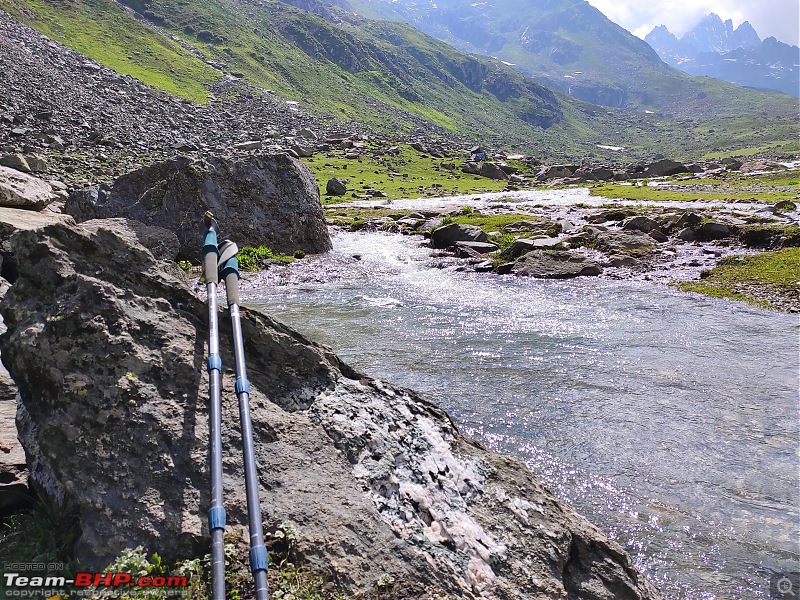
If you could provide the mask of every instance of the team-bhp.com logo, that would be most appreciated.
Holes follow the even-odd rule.
[[[38,576],[16,572],[7,572],[3,574],[6,597],[26,598],[41,597],[47,598],[60,595],[67,586],[78,588],[78,595],[83,590],[91,590],[93,595],[114,595],[114,591],[130,588],[142,588],[163,590],[165,596],[170,595],[167,591],[177,591],[180,595],[180,589],[188,587],[188,578],[184,576],[147,576],[135,577],[128,573],[120,572],[77,572],[73,578],[67,578],[63,576]],[[96,594],[100,589],[109,592],[108,594]]]

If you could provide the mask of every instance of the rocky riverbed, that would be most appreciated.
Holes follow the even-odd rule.
[[[326,207],[326,219],[334,227],[395,232],[418,236],[421,244],[430,246],[433,263],[443,268],[469,269],[496,274],[511,273],[549,278],[596,276],[613,279],[642,279],[666,284],[697,280],[726,257],[752,254],[800,245],[800,216],[791,202],[778,206],[759,203],[733,203],[718,206],[705,202],[664,202],[647,204],[593,199],[597,207],[585,206],[590,199],[577,189],[522,193],[511,196],[499,194],[433,200],[425,199],[387,204],[361,202],[356,209],[350,204]],[[800,311],[800,295],[796,289],[741,284],[754,298],[781,310]],[[312,270],[269,263],[269,271],[252,279],[255,286],[265,279],[275,284],[304,277],[317,277]]]

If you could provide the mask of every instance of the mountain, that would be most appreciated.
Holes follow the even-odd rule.
[[[750,24],[746,21],[734,30],[730,19],[724,22],[715,14],[711,12],[696,27],[678,39],[662,25],[655,28],[644,38],[664,61],[691,75],[700,75],[718,78],[743,86],[772,89],[798,97],[800,96],[800,48],[783,43],[772,37],[762,41]]]
[[[608,21],[587,4],[565,0],[537,0],[551,11],[537,33],[527,25],[526,46],[533,47],[548,30],[557,49],[552,60],[565,60],[564,77],[551,77],[554,82],[568,81],[564,96],[516,69],[509,60],[464,53],[405,24],[364,18],[362,9],[339,0],[292,0],[295,5],[267,0],[0,0],[0,7],[53,39],[111,68],[193,102],[220,106],[223,113],[230,112],[236,97],[250,95],[222,83],[240,82],[268,95],[271,101],[246,104],[255,116],[251,126],[218,133],[214,138],[236,140],[271,136],[260,124],[272,122],[257,112],[273,111],[276,103],[314,118],[319,131],[367,131],[394,139],[442,139],[475,142],[545,158],[622,157],[609,147],[624,147],[626,159],[645,158],[661,153],[677,157],[697,157],[716,148],[760,147],[795,138],[796,108],[788,98],[746,90],[714,80],[692,78],[664,64],[649,46]],[[630,98],[636,95],[646,111],[602,108],[580,101],[581,89],[596,100],[631,105]],[[586,46],[579,51],[585,78],[566,59],[571,51],[565,33],[571,27]],[[631,75],[609,79],[607,64],[616,58]],[[556,11],[561,1],[580,7],[584,19]],[[113,114],[114,92],[104,98],[113,106],[84,105],[84,109]],[[604,65],[606,75],[590,86],[591,65]],[[41,80],[38,96],[45,105],[49,82]],[[0,52],[0,85],[4,80],[4,55]],[[241,122],[224,115],[218,122]],[[16,93],[16,82],[8,80],[9,90]],[[25,105],[24,93],[15,103]],[[609,36],[605,46],[597,40]]]
[[[739,27],[734,30],[732,20],[728,19],[724,23],[719,16],[714,13],[710,13],[694,28],[685,34],[681,39],[684,43],[696,48],[698,52],[726,53],[739,48],[751,48],[759,45],[762,41],[748,21],[743,22]]]

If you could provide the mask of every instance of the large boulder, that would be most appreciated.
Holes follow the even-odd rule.
[[[278,530],[291,531],[296,552],[307,566],[324,574],[336,593],[350,598],[374,590],[377,582],[393,582],[385,597],[531,598],[646,599],[659,597],[633,567],[627,552],[546,490],[520,460],[498,455],[464,437],[442,410],[413,393],[355,372],[329,351],[259,312],[241,309],[250,384],[254,442],[266,535],[272,545]],[[209,504],[207,375],[205,367],[206,305],[195,297],[173,264],[157,260],[120,221],[71,227],[60,224],[14,236],[14,250],[29,257],[0,307],[10,331],[1,338],[3,358],[20,389],[19,428],[35,484],[49,502],[76,509],[80,533],[74,553],[86,570],[104,567],[125,548],[139,545],[168,559],[208,553],[206,516]],[[232,376],[223,381],[224,486],[229,529],[237,532],[246,521],[238,415]],[[230,321],[222,315],[220,331],[223,367],[232,367]]]
[[[662,159],[649,164],[641,174],[644,177],[657,177],[673,175],[681,173],[687,173],[691,171],[682,163],[667,159]]]
[[[0,207],[9,207],[40,211],[56,199],[50,184],[36,177],[10,167],[0,166]]]
[[[449,247],[460,241],[465,241],[488,242],[488,236],[481,228],[471,225],[452,223],[439,228],[433,231],[431,235],[431,244],[433,248],[441,249]]]
[[[0,276],[11,282],[16,279],[17,267],[17,258],[13,253],[10,241],[12,235],[19,231],[38,229],[55,223],[64,222],[74,224],[74,220],[69,216],[48,211],[40,212],[18,209],[0,207]]]
[[[511,269],[512,273],[540,278],[557,279],[571,278],[581,276],[593,276],[598,275],[603,271],[600,265],[579,252],[563,250],[532,250],[516,260]]]
[[[306,166],[284,154],[229,157],[193,161],[183,157],[155,164],[124,175],[113,183],[79,190],[69,196],[64,210],[80,222],[95,218],[124,217],[165,228],[176,234],[180,243],[179,259],[197,260],[202,244],[201,220],[205,210],[211,210],[218,220],[222,235],[233,239],[240,247],[265,245],[277,252],[292,253],[299,249],[309,253],[325,252],[332,247],[322,212],[317,184],[312,173]]]

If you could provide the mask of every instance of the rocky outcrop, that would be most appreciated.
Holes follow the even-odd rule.
[[[50,184],[38,178],[16,169],[5,166],[0,166],[0,207],[19,208],[40,211],[56,199]]]
[[[591,276],[598,275],[603,271],[600,265],[579,252],[563,250],[533,250],[518,258],[511,268],[511,273],[541,278],[548,278],[561,279],[582,276]]]
[[[463,437],[444,412],[417,395],[357,373],[324,348],[258,312],[243,310],[243,327],[250,378],[255,449],[266,530],[270,539],[279,527],[289,528],[306,565],[323,573],[337,592],[349,597],[372,589],[378,579],[393,581],[388,597],[417,598],[435,595],[464,598],[654,598],[658,596],[636,572],[624,550],[548,492],[519,460],[500,456]],[[76,507],[80,532],[75,554],[87,568],[103,567],[125,547],[140,545],[167,558],[207,552],[208,467],[207,376],[204,367],[207,307],[194,296],[172,264],[156,260],[118,220],[70,227],[61,224],[13,236],[14,250],[29,257],[0,308],[10,329],[2,339],[2,356],[21,392],[20,429],[35,483],[49,501]],[[245,523],[240,439],[232,377],[226,373],[223,384],[224,481],[229,524]],[[220,330],[223,366],[233,365],[228,319],[222,318]]]
[[[17,389],[7,370],[0,361],[0,510],[5,510],[21,503],[28,498],[28,474],[24,451],[17,437],[17,429],[15,423]],[[4,279],[0,278],[0,301],[8,290],[9,284]],[[6,332],[6,328],[2,318],[0,316],[0,335]]]
[[[48,211],[40,212],[0,207],[0,276],[11,282],[15,281],[17,274],[17,259],[12,249],[10,241],[13,234],[22,230],[32,230],[61,222],[66,222],[74,224],[74,220],[67,215],[53,213]]]
[[[212,210],[218,221],[223,235],[230,237],[240,246],[267,246],[277,252],[292,253],[299,249],[309,253],[325,252],[332,247],[322,213],[317,184],[310,170],[301,163],[283,154],[250,156],[230,159],[216,158],[195,161],[180,158],[155,164],[122,176],[112,184],[87,188],[71,194],[65,205],[65,211],[79,221],[97,218],[123,217],[166,228],[176,234],[180,243],[180,257],[186,260],[197,260],[202,243],[202,233],[199,223],[205,210]]]

